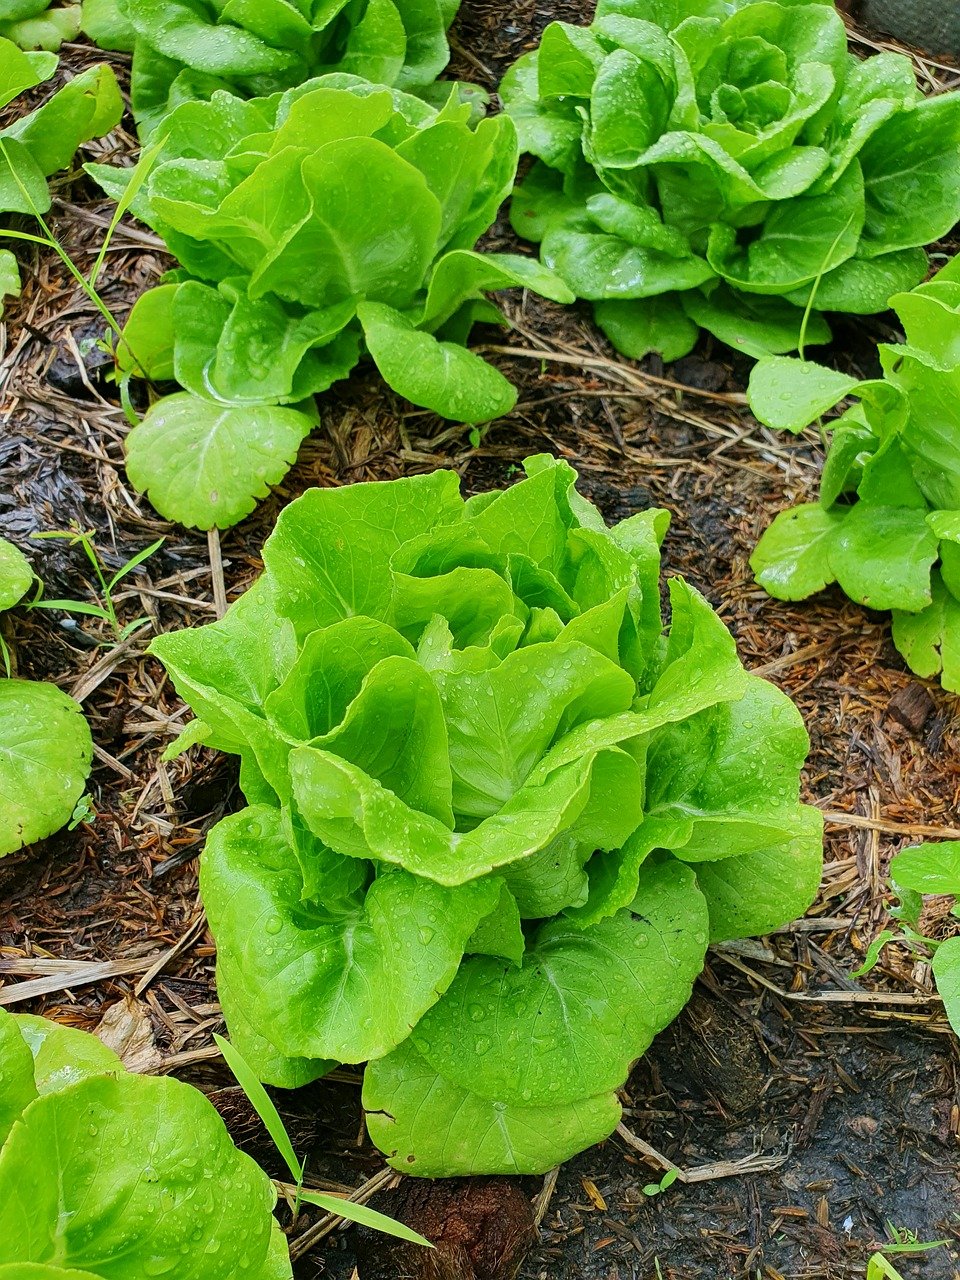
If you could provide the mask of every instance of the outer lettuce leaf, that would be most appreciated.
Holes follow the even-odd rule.
[[[671,580],[669,628],[660,613],[659,552],[666,513],[642,512],[611,529],[574,488],[575,474],[564,462],[537,456],[520,484],[464,500],[451,473],[308,493],[286,508],[264,550],[265,576],[218,624],[157,639],[153,646],[202,723],[202,740],[239,755],[248,808],[215,827],[202,858],[201,889],[218,946],[218,986],[228,1026],[263,1078],[288,1087],[325,1073],[335,1061],[370,1062],[365,1093],[372,1134],[400,1169],[427,1174],[540,1171],[610,1132],[620,1114],[615,1094],[634,1060],[682,1006],[703,960],[708,934],[777,925],[802,910],[815,891],[820,857],[818,815],[798,803],[799,776],[808,743],[797,713],[780,692],[744,672],[731,637],[705,599],[680,580]],[[737,902],[761,878],[749,915]]]
[[[12,608],[24,597],[34,580],[34,574],[30,563],[19,549],[12,543],[5,539],[0,538],[0,612]]]
[[[10,1015],[0,1010],[0,1039],[4,1052],[4,1081],[0,1100],[0,1273],[31,1280],[77,1276],[121,1280],[176,1270],[177,1275],[215,1280],[245,1276],[252,1280],[289,1280],[292,1273],[285,1243],[271,1212],[276,1197],[272,1184],[251,1159],[235,1148],[220,1117],[201,1092],[172,1079],[128,1075],[117,1057],[94,1037],[35,1017]],[[218,1194],[228,1184],[230,1196]]]
[[[334,914],[301,899],[302,882],[297,858],[283,834],[279,810],[257,805],[220,822],[206,845],[203,866],[203,893],[211,911],[211,925],[219,941],[218,987],[245,996],[244,1007],[265,1038],[281,1047],[285,1056],[319,1059],[360,1062],[383,1055],[403,1040],[455,976],[469,938],[498,902],[500,884],[486,881],[449,890],[401,871],[378,876],[355,911]]]
[[[0,857],[53,834],[69,821],[90,772],[93,747],[89,728],[78,704],[52,684],[35,681],[0,678]]]
[[[491,1101],[457,1085],[440,1075],[407,1039],[396,1051],[366,1068],[363,1095],[368,1133],[394,1167],[413,1176],[443,1177],[489,1173],[531,1174],[545,1172],[610,1135],[621,1118],[621,1107],[614,1092],[601,1094],[564,1105],[527,1107]],[[430,1124],[421,1123],[420,1116],[431,1116]]]
[[[565,1104],[619,1087],[632,1063],[684,1005],[703,963],[708,915],[693,872],[669,859],[648,866],[630,908],[586,930],[560,919],[543,924],[529,941],[522,969],[508,968],[493,958],[473,957],[465,963],[445,996],[418,1024],[412,1036],[415,1047],[443,1076],[484,1098],[522,1105]]]
[[[199,529],[227,528],[243,519],[284,475],[293,463],[302,440],[313,429],[313,419],[303,412],[273,405],[227,406],[181,392],[157,400],[127,439],[127,467],[130,480],[166,517]]]

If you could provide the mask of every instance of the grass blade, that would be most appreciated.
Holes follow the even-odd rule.
[[[110,244],[120,221],[127,211],[152,170],[157,158],[166,144],[167,135],[148,148],[141,155],[132,178],[118,203],[107,230],[98,255],[88,279],[89,286],[94,289],[102,267]]]
[[[166,539],[160,538],[126,562],[114,575],[107,586],[107,590],[111,591],[122,579],[157,551]]]
[[[28,607],[46,609],[61,609],[69,612],[98,617],[103,620],[109,620],[109,613],[100,606],[78,601],[59,599],[42,599],[34,602]]]
[[[296,1184],[301,1184],[303,1175],[302,1167],[294,1152],[291,1142],[279,1113],[263,1086],[237,1048],[224,1038],[214,1033],[214,1039],[227,1064],[263,1123],[283,1158]]]
[[[423,1236],[399,1221],[359,1203],[336,1196],[302,1190],[300,1194],[301,1200],[321,1208],[328,1212],[383,1233],[432,1249],[434,1245]]]

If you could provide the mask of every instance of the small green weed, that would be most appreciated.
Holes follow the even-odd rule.
[[[664,1174],[659,1183],[648,1183],[642,1189],[645,1196],[652,1197],[657,1196],[668,1189],[676,1181],[679,1176],[679,1170],[676,1168],[670,1168]]]
[[[429,1240],[397,1220],[350,1200],[303,1189],[305,1167],[295,1154],[291,1141],[279,1113],[264,1087],[237,1048],[221,1036],[214,1034],[214,1039],[227,1064],[263,1123],[275,1145],[282,1156],[296,1185],[295,1215],[301,1202],[312,1204],[330,1213],[367,1227],[431,1249],[434,1247]]]
[[[71,546],[80,545],[92,565],[101,589],[101,602],[93,603],[68,599],[42,599],[42,583],[37,596],[30,604],[30,608],[58,609],[68,612],[96,617],[108,623],[117,642],[123,641],[149,619],[142,616],[122,626],[117,615],[113,593],[118,584],[129,574],[158,550],[165,539],[159,539],[131,558],[108,579],[94,545],[92,532],[75,528],[70,530],[36,533],[31,536],[38,540],[67,540]]]

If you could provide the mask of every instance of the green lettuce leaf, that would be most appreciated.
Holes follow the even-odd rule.
[[[267,495],[271,486],[279,483],[295,460],[300,443],[315,425],[311,416],[294,409],[271,405],[248,406],[226,405],[183,392],[160,398],[126,439],[127,470],[132,482],[166,517],[200,529],[231,527],[254,509],[257,499]]]
[[[173,1079],[129,1075],[116,1055],[92,1035],[29,1015],[11,1015],[0,1009],[0,1036],[4,1065],[0,1096],[0,1274],[28,1280],[79,1276],[115,1280],[168,1273],[214,1280],[245,1276],[252,1280],[291,1280],[291,1267],[284,1238],[271,1214],[277,1196],[266,1174],[233,1144],[218,1113],[200,1091]],[[230,1197],[218,1194],[228,1184]]]
[[[82,793],[91,767],[93,747],[89,728],[77,703],[53,685],[43,682],[0,678],[0,857],[49,836],[68,822]]]
[[[489,1100],[444,1078],[421,1056],[409,1038],[392,1054],[368,1066],[364,1074],[363,1097],[368,1133],[394,1168],[413,1176],[444,1177],[492,1173],[541,1174],[609,1136],[621,1118],[621,1106],[613,1091],[563,1105],[527,1107]],[[430,1124],[421,1123],[420,1116],[430,1116]]]

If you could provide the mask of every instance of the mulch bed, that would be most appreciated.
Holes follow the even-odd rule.
[[[281,507],[307,488],[455,467],[470,492],[509,483],[518,460],[544,450],[565,457],[581,471],[581,487],[611,521],[656,504],[672,512],[664,570],[683,574],[709,598],[734,634],[747,667],[773,680],[798,703],[812,736],[805,791],[827,814],[827,865],[821,895],[808,920],[769,939],[714,950],[690,1007],[638,1066],[625,1091],[624,1131],[547,1179],[523,1182],[542,1223],[520,1275],[527,1280],[702,1280],[855,1277],[893,1228],[952,1245],[896,1262],[905,1277],[960,1278],[960,1054],[934,998],[928,967],[895,947],[863,983],[847,977],[886,918],[885,868],[895,851],[930,834],[960,838],[960,720],[957,699],[910,675],[890,641],[888,617],[858,609],[835,590],[798,606],[773,601],[754,585],[747,560],[760,532],[782,506],[814,497],[823,453],[814,433],[786,440],[757,426],[744,408],[745,363],[707,341],[675,366],[626,363],[603,342],[584,308],[564,309],[515,294],[507,305],[515,330],[485,333],[493,359],[520,388],[519,406],[472,443],[466,429],[411,410],[368,373],[324,397],[322,422],[284,483],[242,526],[211,537],[165,523],[126,484],[121,455],[127,423],[96,345],[104,323],[53,254],[24,252],[24,297],[8,308],[1,379],[5,399],[0,451],[0,532],[28,552],[52,595],[90,600],[94,587],[81,549],[29,541],[31,532],[91,528],[104,562],[114,569],[159,536],[166,542],[118,595],[123,622],[142,616],[150,623],[116,647],[93,620],[22,609],[2,622],[21,675],[53,680],[83,700],[98,749],[91,787],[97,818],[0,864],[0,1003],[93,1030],[107,1012],[112,1034],[151,1069],[173,1070],[211,1092],[237,1139],[279,1177],[282,1171],[210,1039],[221,1026],[213,981],[214,950],[198,902],[196,860],[210,825],[242,803],[233,762],[199,747],[169,765],[159,758],[185,714],[160,665],[143,652],[153,632],[208,622],[258,574],[260,548]],[[357,1074],[348,1069],[278,1102],[315,1183],[340,1188],[386,1185],[381,1158],[362,1135]],[[454,73],[489,86],[554,16],[583,22],[587,6],[467,3],[454,32]],[[168,265],[156,238],[127,219],[108,254],[101,293],[119,319]],[[52,227],[81,268],[91,266],[112,209],[92,185],[78,175],[56,182]],[[354,1237],[308,1212],[295,1228],[298,1278],[351,1276]],[[866,369],[890,327],[881,319],[838,328],[832,359]],[[643,1192],[664,1170],[644,1144],[694,1177],[654,1197]],[[134,136],[120,129],[86,155],[117,160],[134,152]],[[64,48],[64,65],[76,70],[101,56],[78,44]],[[957,73],[930,61],[919,64],[928,83],[954,84]],[[504,221],[489,236],[493,247],[519,249]],[[958,926],[944,906],[927,923],[942,933]],[[748,1159],[758,1171],[718,1177]]]

